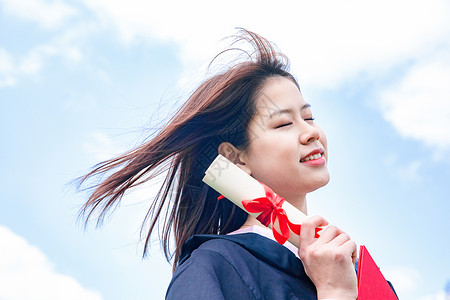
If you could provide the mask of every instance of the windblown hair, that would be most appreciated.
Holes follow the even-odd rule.
[[[81,210],[80,215],[87,222],[96,216],[97,224],[101,223],[108,211],[119,203],[127,190],[154,178],[167,170],[167,174],[157,195],[153,200],[143,221],[141,233],[147,231],[144,250],[144,256],[148,249],[151,235],[163,221],[160,236],[166,258],[169,262],[174,257],[174,269],[178,261],[183,244],[190,237],[196,234],[226,234],[235,230],[242,226],[247,217],[246,213],[227,200],[217,200],[219,194],[201,181],[205,171],[218,154],[218,146],[223,142],[229,142],[242,151],[249,145],[248,125],[256,111],[255,100],[265,81],[270,77],[281,76],[288,78],[298,85],[293,76],[289,72],[289,62],[286,56],[278,52],[270,42],[255,33],[242,29],[237,37],[236,41],[249,43],[254,49],[254,53],[244,52],[248,54],[248,59],[230,66],[223,72],[209,78],[200,85],[184,104],[154,138],[138,147],[120,156],[101,163],[95,166],[92,171],[81,178],[80,184],[93,177],[106,177],[92,188],[93,192]],[[170,245],[172,233],[175,241],[175,253],[171,252]]]

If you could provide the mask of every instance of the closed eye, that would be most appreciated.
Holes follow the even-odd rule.
[[[294,123],[290,122],[289,123],[285,123],[278,126],[275,128],[280,128],[291,125],[292,124]]]

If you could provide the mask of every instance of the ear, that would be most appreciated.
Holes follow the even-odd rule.
[[[251,171],[248,166],[242,158],[244,155],[243,151],[239,150],[230,143],[228,142],[223,142],[219,145],[218,149],[218,153],[222,155],[232,162],[237,166],[243,170],[248,174],[251,175]]]

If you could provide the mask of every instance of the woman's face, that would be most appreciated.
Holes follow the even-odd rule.
[[[326,165],[327,153],[327,141],[324,132],[314,123],[311,109],[305,101],[296,85],[289,79],[280,76],[267,79],[256,101],[256,113],[250,122],[248,127],[250,143],[248,147],[242,154],[242,159],[248,172],[256,179],[271,187],[276,193],[285,198],[294,198],[315,190],[327,184],[329,180],[329,173]]]

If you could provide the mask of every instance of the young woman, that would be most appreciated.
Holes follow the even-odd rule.
[[[316,227],[328,225],[327,221],[318,216],[310,218],[302,224],[299,250],[290,244],[281,245],[274,241],[272,232],[226,199],[218,200],[219,194],[202,182],[205,171],[219,152],[254,178],[265,184],[301,211],[307,213],[306,195],[328,183],[329,175],[326,164],[327,144],[325,135],[315,122],[310,106],[302,97],[297,81],[288,71],[288,59],[276,50],[271,43],[254,33],[243,30],[239,39],[247,42],[255,48],[246,61],[237,63],[220,73],[205,80],[173,117],[152,140],[121,156],[102,163],[84,177],[83,181],[96,175],[108,175],[95,189],[83,208],[87,220],[98,210],[100,220],[108,210],[119,202],[126,191],[167,171],[164,183],[149,209],[145,222],[149,222],[146,248],[157,223],[163,224],[162,241],[166,258],[171,259],[169,247],[172,235],[175,241],[174,262],[174,274],[166,295],[166,299],[357,299],[355,263],[356,245],[341,229],[329,225],[318,238],[314,237]]]

